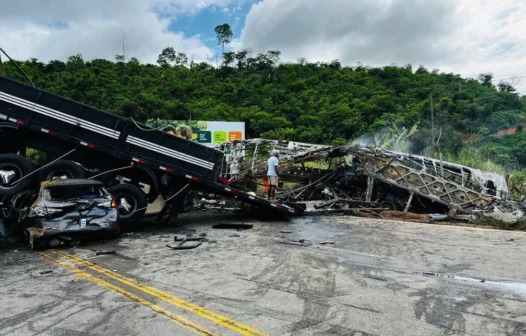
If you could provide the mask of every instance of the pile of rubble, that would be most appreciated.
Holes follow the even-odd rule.
[[[448,214],[444,217],[459,219],[473,219],[477,216],[489,216],[508,222],[513,222],[524,217],[526,208],[523,196],[520,200],[511,198],[505,177],[501,175],[426,157],[395,152],[372,147],[354,145],[333,147],[322,145],[262,139],[253,139],[232,143],[222,144],[220,148],[226,153],[221,175],[224,180],[239,188],[256,192],[261,188],[265,188],[262,182],[265,178],[269,153],[275,149],[280,150],[280,186],[277,196],[282,202],[291,201],[303,204],[308,211],[374,211],[374,209],[386,209],[407,212]]]

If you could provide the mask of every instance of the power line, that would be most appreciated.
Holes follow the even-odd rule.
[[[522,76],[520,76],[507,78],[499,79],[492,79],[492,81],[499,81],[510,80],[517,79],[526,78],[526,75]]]

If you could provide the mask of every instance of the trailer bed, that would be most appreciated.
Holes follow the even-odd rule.
[[[205,190],[256,206],[270,209],[276,212],[291,214],[302,214],[302,209],[270,201],[229,187],[217,182],[224,154],[219,151],[192,141],[177,137],[158,130],[150,129],[146,126],[139,126],[133,121],[48,92],[5,77],[0,76],[0,122],[15,123],[21,129],[46,135],[50,141],[59,141],[73,149],[80,148],[102,154],[125,165],[142,165],[156,172],[175,176],[191,180],[192,188]]]

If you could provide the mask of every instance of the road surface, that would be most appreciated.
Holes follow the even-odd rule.
[[[212,214],[183,215],[180,226],[148,228],[126,234],[119,239],[86,244],[79,247],[33,252],[23,246],[0,251],[0,335],[300,335],[526,335],[526,233],[336,216],[297,218],[287,222],[261,222],[234,214]],[[210,240],[195,249],[182,251],[170,250],[165,244],[173,244],[173,235],[204,234]],[[222,222],[240,222],[254,224],[252,229],[241,231],[212,229],[211,225]],[[311,241],[312,245],[288,245],[279,242],[302,239]],[[100,250],[115,250],[117,254],[95,255]]]

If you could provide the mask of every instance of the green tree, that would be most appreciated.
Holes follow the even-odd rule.
[[[214,30],[216,34],[218,42],[219,43],[217,44],[222,46],[222,65],[224,61],[224,51],[225,45],[229,45],[231,41],[233,36],[233,33],[228,23],[224,23],[224,24],[216,26]]]
[[[441,152],[451,154],[451,158],[461,160],[462,153],[477,151],[502,165],[515,169],[526,166],[526,132],[511,134],[510,130],[526,122],[526,100],[510,87],[503,85],[493,85],[493,76],[485,73],[478,79],[463,78],[455,73],[432,72],[421,66],[414,70],[411,65],[374,67],[362,65],[345,66],[336,60],[325,62],[310,62],[300,58],[297,63],[280,63],[280,51],[272,50],[252,56],[251,50],[224,51],[223,67],[217,68],[205,63],[195,63],[185,54],[168,47],[160,52],[157,65],[140,63],[136,58],[107,60],[99,59],[84,61],[81,55],[74,55],[65,60],[40,61],[35,58],[17,62],[37,86],[49,91],[113,113],[143,121],[151,118],[210,120],[245,121],[247,137],[263,137],[315,143],[338,144],[365,137],[382,139],[383,135],[391,141],[384,141],[385,146],[401,148],[420,154],[438,155],[437,142]],[[25,82],[27,78],[9,61],[3,64],[6,76]],[[433,99],[434,123],[430,123],[431,95]],[[418,125],[417,131],[413,132],[413,125]]]
[[[161,66],[167,66],[175,62],[177,56],[176,52],[173,47],[168,47],[164,49],[163,49],[161,53],[158,57],[157,63]]]
[[[234,63],[235,57],[235,53],[233,52],[225,52],[223,55],[223,63],[225,66],[229,66]]]
[[[483,73],[478,76],[479,81],[480,81],[483,86],[490,87],[492,86],[493,74],[489,73]]]

